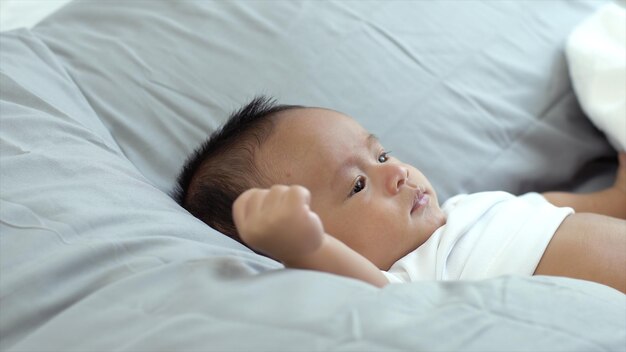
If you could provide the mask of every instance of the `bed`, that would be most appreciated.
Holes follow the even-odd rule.
[[[581,192],[599,189],[612,183],[616,166],[615,151],[584,114],[571,87],[563,46],[571,29],[607,2],[603,1],[324,1],[72,1],[33,25],[0,33],[0,177],[0,351],[235,351],[389,350],[492,351],[626,351],[626,298],[615,290],[595,283],[556,277],[501,277],[484,281],[422,282],[375,288],[355,280],[316,272],[283,269],[281,264],[256,254],[192,217],[170,197],[178,172],[188,154],[234,110],[258,94],[272,95],[282,103],[327,107],[347,113],[377,135],[393,154],[417,166],[428,176],[443,200],[460,193],[499,189],[518,194],[530,191],[563,190]]]

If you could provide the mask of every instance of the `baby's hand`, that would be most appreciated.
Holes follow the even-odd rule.
[[[294,257],[313,252],[321,246],[324,233],[322,222],[316,213],[310,210],[310,192],[302,186],[292,186],[276,185],[268,189],[250,189],[240,195],[233,204],[233,219],[240,236],[244,242],[256,250],[260,251],[278,260],[286,261]]]

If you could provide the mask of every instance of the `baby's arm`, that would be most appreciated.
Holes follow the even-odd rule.
[[[378,287],[384,286],[389,282],[375,265],[334,237],[325,233],[320,218],[309,208],[310,194],[306,188],[299,186],[290,186],[276,185],[269,189],[250,189],[239,196],[233,204],[233,218],[239,234],[244,242],[255,249],[281,261],[286,267],[321,271],[362,280]]]
[[[562,192],[547,192],[542,195],[551,203],[560,207],[572,207],[578,213],[587,212],[605,215],[623,219],[626,219],[626,153],[622,151],[619,155],[619,165],[616,180],[613,186],[597,192],[582,194],[578,194]]]
[[[602,215],[588,213],[572,214],[566,218],[554,234],[535,271],[534,275],[543,275],[564,276],[598,282],[613,287],[626,294],[626,221]]]
[[[619,156],[619,165],[616,180],[613,186],[601,191],[587,194],[576,194],[560,192],[551,192],[543,194],[545,198],[553,204],[559,206],[568,206],[574,208],[577,213],[567,217],[555,233],[547,248],[535,272],[536,275],[546,275],[565,276],[599,282],[615,288],[626,293],[626,221],[620,219],[626,219],[626,153],[622,152]]]

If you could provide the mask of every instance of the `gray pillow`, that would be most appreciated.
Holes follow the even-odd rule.
[[[351,115],[379,137],[392,153],[419,168],[428,176],[443,200],[458,193],[497,189],[517,193],[555,189],[581,190],[598,188],[611,182],[616,163],[614,151],[581,112],[571,87],[563,51],[564,41],[573,27],[604,2],[547,1],[335,2],[264,1],[132,2],[73,2],[34,28],[34,32],[57,55],[129,159],[161,190],[169,191],[186,156],[235,109],[258,93],[273,95],[281,102],[333,108]]]

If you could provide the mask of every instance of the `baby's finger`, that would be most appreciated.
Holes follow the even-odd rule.
[[[258,209],[259,204],[262,200],[264,194],[262,189],[253,188],[245,191],[237,198],[233,204],[232,208],[233,216],[233,220],[236,226],[240,226],[251,213]]]
[[[286,203],[291,206],[304,205],[310,205],[310,201],[311,197],[310,191],[306,188],[298,185],[295,185],[290,187],[285,199]]]
[[[308,214],[308,218],[311,228],[311,230],[316,232],[317,233],[323,234],[324,233],[324,229],[323,224],[320,217],[319,217],[317,213],[310,211]]]
[[[248,202],[246,209],[248,216],[257,213],[264,211],[265,200],[268,196],[270,192],[268,189],[262,189],[254,188],[252,193],[253,193]]]
[[[285,185],[273,185],[269,190],[267,197],[265,198],[262,206],[266,209],[273,208],[281,204],[284,200],[285,195],[289,189],[289,187]]]
[[[244,220],[247,216],[247,207],[250,199],[254,194],[253,189],[249,189],[238,196],[233,203],[232,208],[233,220],[236,226],[239,226]]]

